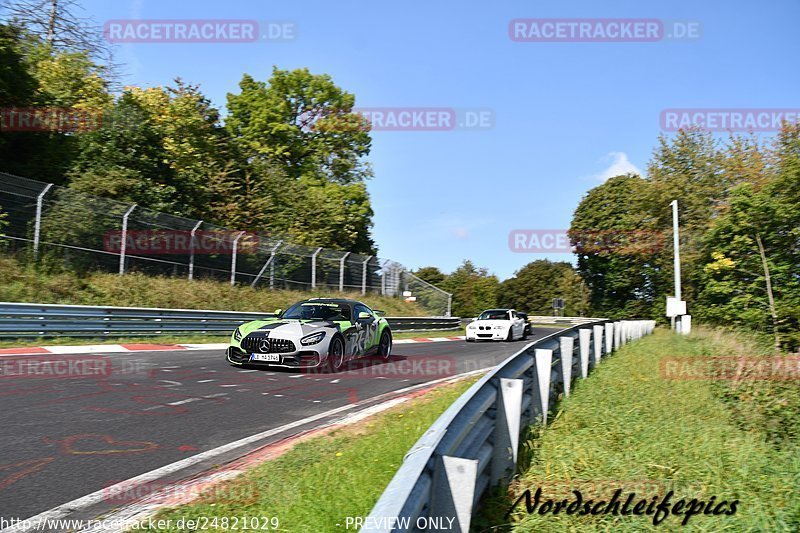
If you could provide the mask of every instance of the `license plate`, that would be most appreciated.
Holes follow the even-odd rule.
[[[261,354],[253,353],[251,356],[251,361],[277,362],[280,362],[280,354]]]

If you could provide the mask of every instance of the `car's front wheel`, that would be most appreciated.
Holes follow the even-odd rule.
[[[328,356],[326,362],[328,371],[335,372],[341,370],[344,365],[344,345],[341,338],[337,336],[331,342],[329,346]]]
[[[379,342],[378,353],[383,359],[387,359],[391,356],[392,342],[391,334],[388,330],[384,330],[382,334]]]
[[[509,327],[508,334],[505,341],[510,342],[514,341],[513,332],[513,327]]]

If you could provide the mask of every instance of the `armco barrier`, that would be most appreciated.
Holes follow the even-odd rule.
[[[244,322],[276,316],[270,313],[176,309],[90,306],[0,302],[0,337],[13,338],[35,337],[84,336],[88,337],[154,335],[182,333],[222,335],[231,332]],[[460,319],[456,317],[386,317],[394,331],[439,330],[454,330],[460,328]]]
[[[601,362],[603,357],[627,342],[652,333],[656,321],[619,321],[597,320],[561,331],[529,344],[499,365],[462,395],[423,435],[406,455],[401,466],[363,524],[362,532],[392,532],[427,531],[427,525],[447,524],[451,531],[468,533],[474,508],[488,488],[509,479],[516,467],[520,436],[530,424],[546,424],[549,410],[560,394],[568,395],[573,378],[586,378],[590,370]]]

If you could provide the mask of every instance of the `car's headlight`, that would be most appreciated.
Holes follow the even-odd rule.
[[[307,346],[319,343],[325,336],[326,333],[323,331],[319,331],[321,332],[314,333],[306,336],[301,339],[301,345]]]
[[[498,325],[494,326],[495,327],[493,328],[497,330],[501,329],[505,329],[506,327],[507,326]]]
[[[233,336],[234,340],[238,342],[242,340],[242,334],[238,327],[236,329],[233,334]]]
[[[472,330],[477,329],[477,326],[473,325],[470,325],[466,328]]]

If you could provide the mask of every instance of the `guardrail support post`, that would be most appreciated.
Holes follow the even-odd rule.
[[[199,220],[193,228],[190,233],[190,251],[189,266],[188,279],[193,281],[194,263],[195,258],[196,238],[196,233],[200,226],[202,225],[203,221]]]
[[[580,366],[581,378],[586,378],[588,375],[589,357],[591,344],[592,330],[587,328],[579,329],[580,357]]]
[[[367,276],[368,262],[374,257],[369,255],[362,265],[362,295],[366,294]]]
[[[319,246],[313,254],[311,258],[312,262],[311,281],[311,288],[314,289],[316,288],[316,277],[317,255],[321,252],[323,248]]]
[[[452,309],[452,294],[448,293],[447,295],[448,297],[447,304],[446,317],[451,317]]]
[[[537,387],[538,393],[534,393],[535,400],[538,400],[538,405],[542,418],[541,424],[546,426],[549,407],[549,401],[552,365],[553,350],[547,349],[537,349],[535,351],[535,366],[537,377],[534,383]],[[536,413],[532,408],[532,414],[535,418]]]
[[[230,283],[232,287],[235,285],[236,266],[237,256],[238,242],[241,237],[245,234],[245,231],[240,231],[233,241],[232,251],[231,274],[231,279]]]
[[[603,350],[604,328],[607,332],[607,328],[602,325],[593,326],[594,336],[593,342],[594,352],[594,366],[598,365],[602,358]]]
[[[339,284],[339,292],[343,292],[344,290],[345,261],[351,252],[346,252],[340,260]]]
[[[130,215],[137,206],[137,204],[132,204],[128,209],[123,216],[122,222],[122,226],[120,250],[119,270],[119,274],[123,275],[125,271],[125,262],[127,239],[127,233],[128,219]]]
[[[609,355],[613,351],[613,347],[614,333],[615,327],[614,323],[609,322],[605,324],[605,350],[604,354]]]
[[[618,321],[614,323],[614,346],[613,348],[616,352],[621,346],[622,342],[622,322]]]
[[[38,259],[38,251],[40,239],[41,224],[41,220],[43,204],[43,198],[54,185],[50,182],[37,197],[36,204],[35,220],[33,244],[34,259]]]
[[[477,478],[478,460],[446,456],[441,456],[437,461],[431,493],[431,500],[429,517],[442,518],[449,527],[449,531],[461,533],[469,533]],[[453,519],[451,527],[449,520]]]
[[[517,461],[520,430],[520,424],[524,383],[523,379],[514,379],[500,378],[498,388],[497,412],[495,421],[493,451],[493,456],[491,460],[491,485],[507,477],[509,472],[513,475]]]
[[[574,350],[574,338],[570,336],[563,336],[559,338],[560,344],[560,354],[562,374],[564,389],[565,398],[569,396],[572,376],[572,370]]]

